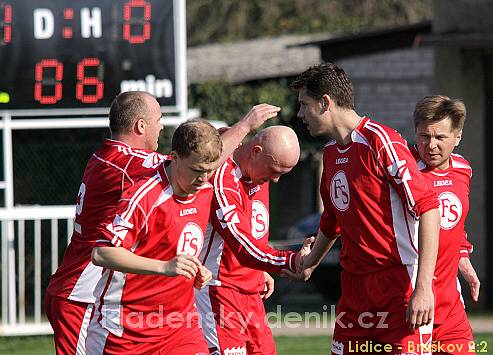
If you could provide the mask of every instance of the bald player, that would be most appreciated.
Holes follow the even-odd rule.
[[[272,292],[272,279],[266,272],[280,273],[283,269],[295,270],[296,254],[290,251],[280,251],[268,247],[269,223],[269,182],[278,182],[281,176],[287,173],[297,164],[300,154],[300,149],[297,137],[293,130],[284,126],[272,126],[263,130],[252,139],[235,150],[233,154],[216,172],[213,178],[214,186],[213,207],[211,213],[211,219],[200,258],[205,267],[212,271],[213,278],[209,286],[200,291],[196,289],[196,304],[201,315],[204,335],[209,345],[209,354],[276,354],[275,345],[270,328],[267,323],[262,298],[267,298]]]

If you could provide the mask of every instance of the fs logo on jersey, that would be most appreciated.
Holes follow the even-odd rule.
[[[340,170],[333,177],[331,181],[330,192],[331,201],[336,208],[340,211],[344,211],[348,209],[350,200],[349,187],[347,179],[344,171]]]
[[[199,256],[204,242],[204,236],[201,228],[195,223],[189,222],[183,229],[180,235],[178,242],[177,250],[177,254],[186,254],[192,256]]]
[[[269,213],[266,207],[262,202],[258,200],[254,200],[252,204],[252,218],[251,222],[252,232],[252,236],[257,240],[262,238],[267,232],[269,228]]]
[[[450,192],[444,192],[439,195],[439,200],[440,204],[439,208],[441,219],[440,225],[442,229],[447,230],[451,229],[456,226],[461,218],[462,214],[462,205],[460,200],[454,193]]]

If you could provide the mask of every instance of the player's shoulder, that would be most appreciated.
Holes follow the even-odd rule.
[[[143,149],[135,149],[123,142],[106,138],[104,146],[94,153],[93,157],[103,163],[118,169],[122,169],[127,170],[129,167],[133,169],[154,169],[165,160],[170,159],[170,157],[156,152]]]
[[[406,143],[405,139],[394,129],[384,124],[378,122],[366,117],[364,117],[361,125],[355,131],[367,142],[373,145],[382,145],[391,144],[396,142],[401,143]]]
[[[216,171],[213,178],[215,186],[219,183],[231,182],[236,183],[243,177],[242,172],[240,167],[230,156]]]
[[[426,170],[428,166],[427,165],[425,161],[420,158],[419,152],[416,145],[408,145],[409,150],[412,156],[415,160],[419,170],[422,171]]]
[[[470,162],[461,155],[454,153],[452,153],[450,157],[451,159],[451,164],[454,169],[458,169],[463,170],[470,172],[472,172],[472,168],[471,167]]]
[[[124,190],[122,194],[122,198],[134,198],[138,196],[141,198],[144,196],[151,196],[158,195],[170,185],[166,177],[161,174],[157,169],[153,174],[140,176],[135,180],[134,184]]]

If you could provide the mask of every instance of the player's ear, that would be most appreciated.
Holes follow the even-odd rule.
[[[136,132],[141,135],[144,134],[146,123],[146,121],[142,118],[138,118],[135,122],[135,127],[134,127]]]
[[[175,151],[171,151],[169,154],[169,156],[173,159],[171,160],[176,161],[178,157],[178,155]]]
[[[321,97],[320,104],[321,102],[321,113],[323,113],[327,111],[330,107],[331,103],[331,99],[330,99],[329,95],[325,94]]]
[[[263,147],[260,145],[257,144],[253,146],[251,151],[252,157],[256,157],[263,151]]]
[[[460,143],[462,136],[462,130],[460,130],[456,133],[455,138],[455,147],[457,147]]]

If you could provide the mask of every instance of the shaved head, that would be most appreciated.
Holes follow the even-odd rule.
[[[298,140],[296,134],[291,128],[284,126],[272,126],[262,130],[252,139],[237,148],[234,154],[234,158],[240,167],[243,175],[248,178],[255,184],[262,184],[268,181],[278,182],[281,176],[289,172],[298,163],[300,156],[300,149]]]
[[[291,128],[284,126],[272,126],[264,129],[257,134],[253,139],[254,144],[260,145],[263,149],[263,153],[272,157],[273,160],[277,162],[281,166],[288,167],[292,167],[296,165],[300,156],[300,147],[296,133]]]

